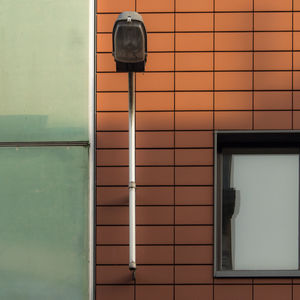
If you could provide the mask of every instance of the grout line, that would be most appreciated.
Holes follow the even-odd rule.
[[[292,36],[292,101],[291,118],[291,127],[293,130],[294,124],[294,89],[294,0],[290,0],[292,1]]]

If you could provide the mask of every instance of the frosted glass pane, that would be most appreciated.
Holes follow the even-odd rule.
[[[298,244],[298,220],[299,210],[298,206],[299,198],[299,155],[233,155],[232,160],[232,181],[231,186],[236,189],[236,200],[235,211],[231,222],[232,226],[232,232],[233,270],[298,270],[298,255],[299,251]]]
[[[0,299],[11,300],[88,300],[88,156],[87,147],[51,147],[33,148],[0,148],[0,205]]]
[[[89,0],[0,0],[0,129],[0,141],[21,141],[88,140],[88,21],[88,12]]]

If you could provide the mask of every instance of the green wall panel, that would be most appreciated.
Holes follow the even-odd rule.
[[[88,140],[88,78],[89,0],[0,0],[0,141],[59,141]]]
[[[60,147],[52,147],[0,148],[0,255],[0,299],[11,300],[84,300],[88,299],[88,172],[88,147],[68,147],[62,146]]]

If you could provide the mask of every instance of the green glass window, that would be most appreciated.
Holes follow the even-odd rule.
[[[0,299],[11,300],[27,299],[34,300],[83,300],[88,299],[88,169],[88,147],[71,147],[61,146],[59,147],[22,147],[18,148],[4,147],[0,148],[0,255]]]

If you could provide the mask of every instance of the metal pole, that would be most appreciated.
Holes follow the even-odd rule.
[[[136,268],[136,238],[135,229],[136,225],[135,218],[135,199],[136,193],[135,170],[135,88],[133,72],[128,72],[128,81],[129,87],[128,85],[129,107],[129,249],[129,269],[135,272]]]

